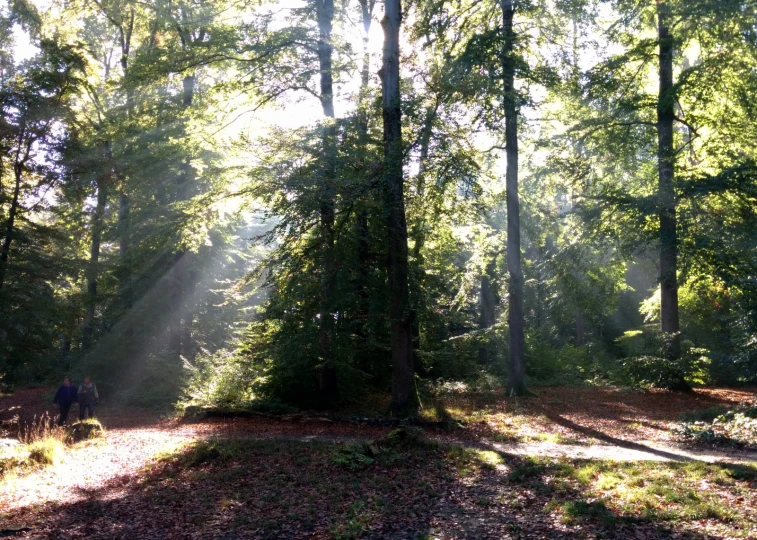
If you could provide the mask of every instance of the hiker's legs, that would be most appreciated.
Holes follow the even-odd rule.
[[[84,403],[80,403],[80,407],[79,420],[83,420],[85,417],[85,412],[88,408],[90,417],[92,414],[92,406],[88,404]]]
[[[60,415],[58,423],[59,426],[61,426],[66,422],[69,411],[71,407],[71,403],[63,404],[61,402],[60,407]]]

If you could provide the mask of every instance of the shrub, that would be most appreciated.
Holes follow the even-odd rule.
[[[100,438],[104,436],[104,430],[100,422],[94,419],[87,419],[75,423],[66,430],[65,439],[66,443],[72,444],[86,440]]]
[[[600,345],[592,345],[576,346],[568,344],[558,348],[553,348],[550,337],[542,330],[529,335],[526,344],[526,374],[536,385],[580,385],[597,378],[598,374],[606,374],[607,370],[605,365],[606,356]]]
[[[704,420],[691,420],[682,422],[678,427],[678,431],[681,438],[688,441],[700,443],[757,447],[757,404],[745,406],[726,411],[713,418],[709,415],[704,415]]]
[[[191,375],[184,391],[183,405],[196,405],[210,407],[241,407],[255,398],[254,388],[258,377],[250,362],[240,356],[224,352],[215,355],[197,358],[192,365],[188,366]]]
[[[58,438],[49,437],[49,438],[38,440],[28,446],[29,452],[29,460],[40,465],[55,465],[61,462],[65,452],[65,448],[62,442]]]
[[[681,342],[681,355],[677,358],[671,358],[669,353],[672,337],[646,326],[642,331],[630,331],[616,341],[625,353],[631,355],[623,359],[623,366],[627,377],[632,384],[681,391],[690,390],[692,384],[705,384],[710,382],[709,369],[711,361],[706,350],[694,347],[691,342],[685,341]]]
[[[175,355],[155,355],[146,359],[139,373],[139,377],[134,379],[127,384],[128,389],[122,392],[119,397],[125,405],[129,405],[152,409],[165,410],[177,402],[186,384],[187,376],[185,369],[187,363]],[[115,387],[111,390],[116,391]]]

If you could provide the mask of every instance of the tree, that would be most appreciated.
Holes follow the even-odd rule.
[[[513,27],[513,21],[516,9],[514,0],[501,0],[503,43],[502,65],[505,118],[505,137],[507,161],[506,176],[507,220],[507,266],[509,278],[508,285],[508,323],[509,327],[508,392],[512,397],[526,394],[524,365],[525,337],[523,307],[523,274],[521,266],[520,221],[520,206],[518,192],[518,95],[515,90],[515,74],[516,58],[514,53],[516,36]]]
[[[387,231],[387,266],[391,327],[392,385],[392,411],[398,415],[406,414],[410,405],[414,380],[414,370],[412,344],[412,323],[413,315],[409,300],[407,231],[404,200],[404,185],[400,81],[400,30],[402,19],[400,0],[385,0],[385,17],[381,20],[384,32],[383,60],[381,74],[384,135],[384,190]]]
[[[749,43],[753,23],[751,7],[739,2],[727,2],[663,0],[645,3],[619,1],[613,3],[617,17],[607,33],[609,42],[620,46],[620,53],[608,54],[585,72],[585,82],[564,95],[565,100],[574,104],[563,109],[574,119],[568,133],[577,140],[575,160],[586,171],[577,204],[593,234],[603,235],[610,246],[631,261],[653,247],[657,250],[659,292],[654,292],[647,306],[654,304],[659,310],[650,320],[658,323],[666,346],[654,353],[681,367],[688,362],[684,343],[698,340],[698,336],[681,334],[688,324],[679,320],[678,289],[688,290],[696,279],[711,279],[706,261],[713,230],[704,222],[715,223],[724,207],[714,201],[722,196],[739,201],[751,188],[742,173],[750,168],[751,152],[745,152],[739,137],[715,117],[742,117],[722,110],[722,103],[741,103],[744,94],[735,81],[750,77],[754,46]],[[713,174],[722,179],[721,190],[710,191]],[[678,381],[670,385],[687,388],[682,370]]]
[[[661,330],[672,337],[668,353],[671,358],[677,358],[681,355],[680,344],[680,329],[678,308],[677,257],[677,233],[676,198],[674,186],[675,166],[674,135],[675,106],[676,100],[673,73],[674,42],[669,29],[671,16],[669,3],[665,0],[658,0],[657,5],[659,56],[659,93],[657,103],[658,167],[658,182],[660,247]]]
[[[56,172],[59,138],[56,128],[66,116],[72,87],[77,84],[82,68],[81,58],[75,49],[57,47],[54,43],[42,42],[40,53],[20,65],[12,65],[12,74],[5,71],[0,92],[0,246],[0,298],[3,308],[0,312],[0,365],[11,381],[26,368],[28,375],[36,376],[35,370],[55,356],[52,338],[63,326],[65,303],[56,293],[56,286],[64,283],[72,274],[66,249],[69,245],[64,233],[51,226],[51,201],[59,182]]]
[[[334,189],[335,184],[337,131],[334,104],[332,62],[332,33],[334,14],[334,0],[315,0],[318,31],[318,56],[320,79],[320,97],[325,123],[323,134],[323,143],[324,153],[319,200],[320,221],[323,250],[319,342],[321,359],[320,386],[329,401],[334,402],[338,397],[338,392],[335,369],[331,358],[333,354],[331,344],[334,327],[334,288],[336,276],[335,268],[336,264],[334,246],[335,207],[336,203]]]

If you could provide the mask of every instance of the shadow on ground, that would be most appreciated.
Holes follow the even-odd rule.
[[[705,538],[710,536],[675,533],[666,523],[622,516],[588,492],[555,480],[560,463],[537,463],[530,459],[496,452],[498,464],[487,462],[480,454],[455,447],[420,444],[379,453],[373,462],[343,445],[285,441],[206,441],[154,464],[138,476],[117,478],[101,488],[77,493],[84,499],[73,503],[30,507],[0,518],[0,527],[28,527],[18,537],[31,538],[272,538]]]

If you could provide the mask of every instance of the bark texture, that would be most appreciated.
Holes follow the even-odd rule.
[[[363,56],[360,74],[360,88],[358,97],[356,121],[362,156],[360,166],[365,176],[365,192],[360,194],[355,203],[355,231],[357,260],[353,262],[356,267],[354,285],[358,301],[355,318],[358,322],[355,334],[363,341],[376,341],[372,331],[370,297],[368,287],[372,266],[371,251],[369,218],[371,202],[368,190],[369,174],[374,163],[367,159],[371,142],[369,138],[370,100],[369,90],[370,74],[370,60],[369,35],[372,24],[372,14],[376,0],[358,0],[361,11],[363,27]],[[366,350],[358,350],[358,364],[364,371],[369,371],[373,356]]]
[[[579,307],[576,311],[576,345],[581,347],[584,343],[585,338],[584,335],[584,321],[583,312]]]
[[[123,78],[126,87],[127,111],[127,116],[131,117],[134,107],[134,94],[132,83],[129,79],[129,58],[131,47],[131,41],[134,28],[135,18],[135,10],[132,8],[129,13],[128,19],[125,15],[120,21],[110,19],[117,27],[119,31],[119,39],[121,50],[121,54],[120,63],[122,68]],[[130,199],[125,187],[123,185],[119,200],[118,222],[119,240],[119,254],[121,258],[125,258],[128,253],[129,245],[130,223]]]
[[[409,300],[407,229],[404,202],[404,190],[399,67],[401,12],[401,0],[385,0],[385,15],[382,21],[384,36],[383,59],[381,72],[382,86],[382,109],[384,132],[384,192],[388,237],[387,268],[390,297],[392,383],[391,409],[394,415],[405,415],[409,412],[413,383],[414,371],[412,345],[412,324],[413,316]]]
[[[334,191],[336,164],[336,136],[335,113],[333,93],[333,75],[332,58],[333,54],[332,35],[334,12],[334,0],[316,0],[316,13],[319,32],[318,51],[320,78],[320,99],[326,124],[323,133],[323,145],[324,149],[322,175],[319,190],[319,203],[321,234],[323,249],[320,300],[319,352],[320,360],[318,381],[323,400],[327,403],[332,403],[338,400],[338,390],[336,372],[332,359],[332,347],[335,324],[334,314],[336,310],[335,303],[336,265],[334,252],[335,242],[334,226],[335,222],[335,195]]]
[[[672,358],[678,358],[680,354],[680,335],[677,274],[677,227],[676,202],[674,188],[674,167],[673,126],[675,118],[675,100],[673,80],[673,41],[669,30],[670,10],[668,2],[658,0],[659,80],[658,111],[657,127],[658,135],[658,186],[660,233],[660,276],[661,298],[661,331],[671,336],[666,353]]]
[[[515,77],[515,34],[513,24],[515,12],[514,0],[501,0],[503,21],[504,43],[502,60],[504,88],[506,155],[507,259],[507,267],[509,276],[508,295],[509,352],[508,365],[508,394],[514,396],[526,394],[524,362],[525,343],[524,330],[524,302],[523,279],[521,264],[520,225],[518,182],[519,153],[518,148],[518,98],[514,87]]]
[[[106,173],[99,177],[97,183],[97,203],[94,214],[92,215],[91,230],[90,258],[86,272],[87,288],[85,314],[83,322],[82,345],[84,349],[89,348],[93,342],[97,301],[97,291],[99,272],[99,264],[101,243],[104,226],[104,215],[107,202],[107,186],[110,174]],[[105,153],[110,152],[106,142]]]

